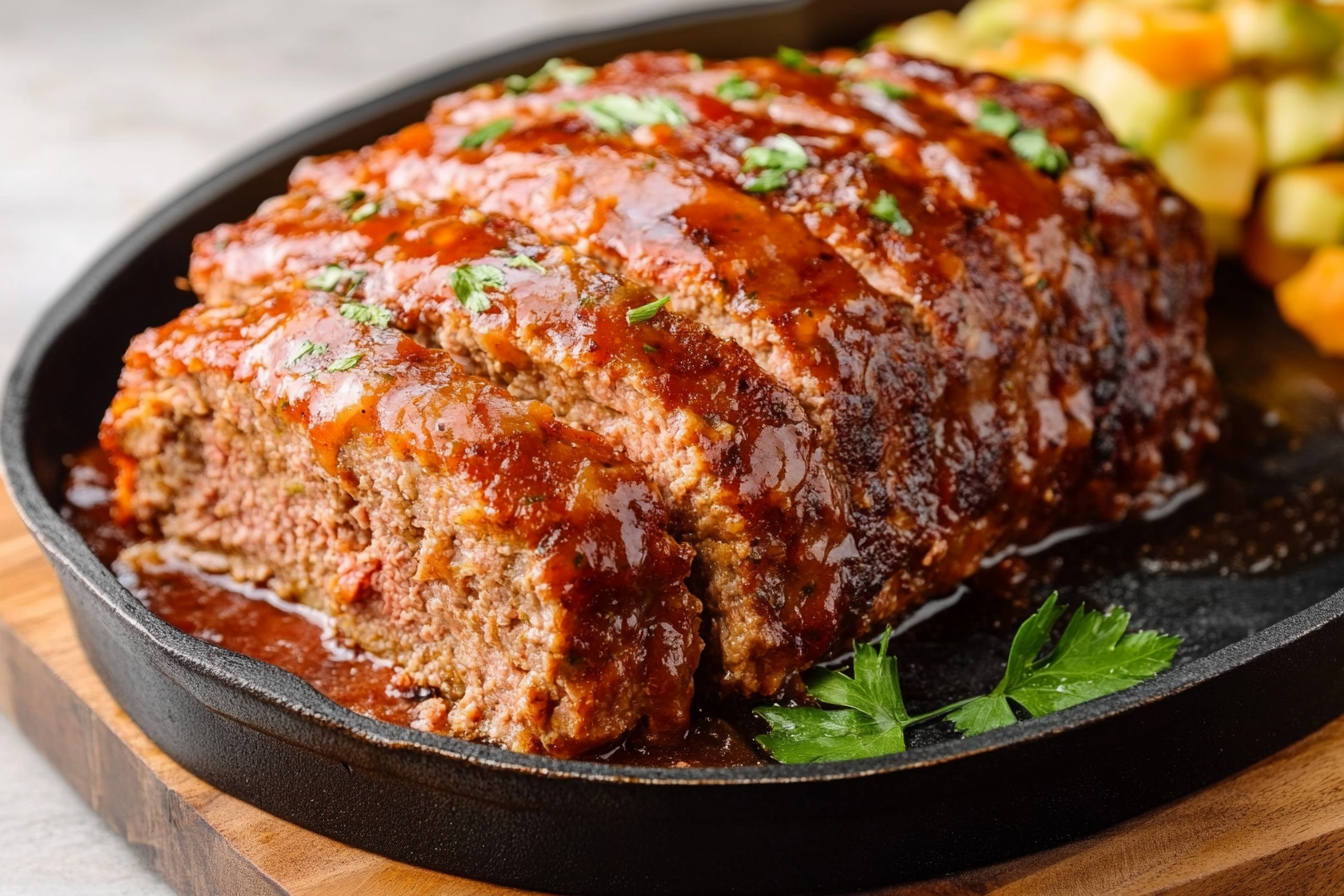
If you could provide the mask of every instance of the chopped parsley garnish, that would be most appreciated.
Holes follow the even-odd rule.
[[[507,282],[503,271],[491,265],[477,265],[469,264],[460,266],[453,271],[450,278],[450,284],[460,303],[468,310],[474,313],[484,312],[492,306],[486,290],[497,290],[505,288]]]
[[[913,228],[909,221],[903,215],[895,198],[885,191],[881,191],[876,199],[869,204],[868,209],[873,216],[890,224],[897,233],[907,237],[913,235]]]
[[[858,83],[876,90],[884,94],[887,99],[895,101],[906,99],[912,97],[913,93],[906,89],[879,79],[870,79]]]
[[[376,201],[370,200],[350,211],[349,220],[353,223],[359,223],[375,215],[380,210],[380,204]]]
[[[805,150],[795,139],[787,135],[773,137],[771,146],[761,145],[749,147],[743,154],[741,167],[744,172],[759,170],[761,173],[747,182],[743,188],[750,192],[769,192],[783,187],[788,183],[787,172],[804,170],[808,164],[808,158]]]
[[[782,45],[778,47],[776,56],[777,60],[788,68],[807,73],[820,73],[821,69],[806,58],[806,54],[798,49]]]
[[[505,134],[512,128],[513,119],[506,117],[488,123],[472,131],[462,139],[460,146],[465,149],[479,149],[489,142]]]
[[[547,494],[526,495],[521,499],[521,503],[526,506],[541,502],[547,500],[550,496]]]
[[[325,265],[320,273],[307,280],[304,284],[306,288],[336,293],[347,296],[354,292],[367,276],[367,272],[351,269],[340,263]]]
[[[735,72],[727,79],[718,85],[715,92],[718,97],[726,102],[731,102],[736,100],[751,99],[760,95],[760,88],[755,82],[748,80],[740,73]]]
[[[1047,175],[1055,176],[1063,172],[1069,165],[1068,153],[1061,147],[1049,141],[1044,132],[1038,129],[1023,129],[1012,135],[1009,142],[1016,155]]]
[[[381,328],[388,327],[392,314],[390,310],[381,307],[352,302],[346,302],[340,306],[340,314],[351,321]]]
[[[364,352],[357,352],[338,360],[329,365],[326,369],[329,372],[341,372],[353,369],[363,357]]]
[[[978,129],[1007,139],[1021,127],[1021,121],[1017,114],[1007,109],[997,102],[990,100],[983,100],[980,105],[980,113],[975,124]]]
[[[675,127],[687,124],[688,120],[681,108],[673,100],[659,96],[648,96],[639,98],[623,93],[615,93],[594,98],[576,106],[601,130],[608,133],[621,133],[624,129],[647,125],[664,124]]]
[[[596,74],[595,69],[585,66],[570,64],[559,58],[551,58],[536,72],[529,76],[511,75],[505,79],[504,86],[507,91],[517,94],[532,90],[548,79],[552,79],[562,86],[579,86],[591,80]]]
[[[687,60],[689,68],[693,71],[702,71],[704,67],[704,62],[703,57],[696,53],[687,53]]]
[[[530,257],[524,254],[518,254],[513,256],[504,262],[505,266],[511,268],[527,268],[543,274],[547,272],[545,267],[540,264]]]
[[[366,191],[360,189],[350,189],[339,202],[339,205],[342,210],[349,212],[364,201],[367,197]]]
[[[289,360],[287,366],[291,367],[310,355],[317,356],[324,354],[327,350],[327,345],[324,343],[315,343],[309,340],[304,340]]]
[[[1036,613],[1023,622],[1014,639],[1003,679],[990,694],[955,703],[918,716],[911,716],[903,703],[896,659],[886,654],[892,630],[888,629],[876,649],[869,643],[856,644],[852,676],[822,669],[812,675],[807,692],[819,702],[842,708],[770,707],[755,710],[772,726],[770,732],[756,739],[778,760],[787,764],[871,758],[905,751],[905,731],[912,726],[946,716],[965,737],[1017,723],[1013,703],[1034,718],[1126,689],[1168,668],[1182,639],[1152,631],[1125,634],[1131,615],[1117,608],[1103,613],[1079,607],[1051,650],[1041,657],[1056,623],[1066,612],[1053,593]]]
[[[1008,140],[1011,148],[1017,156],[1048,176],[1057,176],[1067,169],[1070,160],[1066,151],[1058,145],[1051,142],[1042,130],[1033,128],[1023,128],[1019,116],[994,101],[985,100],[981,102],[981,111],[976,123],[977,128]]]
[[[644,305],[628,310],[626,317],[629,324],[638,324],[647,322],[653,319],[670,300],[670,296],[664,296]]]

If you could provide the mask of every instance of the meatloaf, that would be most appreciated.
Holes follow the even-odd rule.
[[[829,651],[971,576],[986,557],[1073,523],[1113,521],[1191,484],[1203,449],[1217,437],[1215,388],[1203,341],[1211,263],[1198,216],[1144,161],[1116,144],[1091,107],[1062,88],[964,72],[883,52],[832,51],[800,59],[706,62],[688,53],[633,54],[596,70],[569,64],[442,98],[425,120],[362,150],[301,162],[286,195],[197,239],[190,280],[202,303],[149,342],[181,329],[255,353],[267,337],[238,323],[258,315],[297,337],[308,315],[321,315],[329,354],[341,327],[355,338],[404,345],[536,417],[543,404],[566,451],[608,452],[601,468],[630,485],[644,549],[625,553],[620,574],[638,580],[638,623],[614,623],[613,604],[564,605],[586,632],[605,623],[643,671],[620,696],[573,702],[560,726],[581,715],[592,739],[549,730],[539,709],[526,738],[501,736],[486,720],[519,716],[512,674],[559,693],[557,666],[540,670],[498,622],[550,581],[503,572],[549,530],[597,525],[556,504],[535,518],[492,487],[454,491],[457,511],[428,524],[397,490],[437,469],[438,443],[403,458],[400,480],[379,469],[387,431],[368,430],[306,474],[349,519],[373,521],[380,540],[358,547],[374,566],[467,536],[439,530],[465,515],[514,515],[535,524],[528,536],[507,526],[490,571],[483,548],[407,576],[372,576],[357,599],[336,599],[351,553],[335,529],[295,531],[283,557],[266,547],[266,520],[201,509],[204,488],[233,508],[248,485],[222,471],[237,453],[285,478],[304,463],[296,447],[352,438],[316,434],[254,364],[192,369],[191,348],[132,350],[122,390],[104,425],[104,444],[120,460],[122,508],[168,544],[224,556],[235,576],[275,581],[301,599],[341,606],[353,638],[406,664],[412,678],[446,689],[452,733],[559,753],[641,723],[672,731],[683,717],[691,672],[713,692],[768,698]],[[408,370],[372,354],[356,369],[400,389]],[[592,672],[618,660],[591,639],[570,658]],[[287,372],[285,381],[344,395],[341,370],[310,378]],[[275,436],[237,425],[243,395]],[[156,396],[190,381],[191,416]],[[177,358],[146,389],[143,354]],[[565,579],[605,593],[596,563]],[[494,607],[494,629],[467,634]],[[129,439],[124,417],[155,438]],[[162,442],[172,442],[180,460],[165,466]],[[491,587],[457,573],[467,562]],[[466,652],[455,638],[487,640]]]

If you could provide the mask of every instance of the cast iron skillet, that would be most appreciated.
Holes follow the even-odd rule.
[[[190,298],[174,288],[196,232],[247,216],[264,198],[284,191],[286,174],[299,156],[362,145],[422,116],[433,97],[495,77],[533,70],[554,54],[596,63],[633,50],[686,48],[712,57],[772,52],[779,43],[808,47],[853,43],[882,21],[923,11],[934,3],[813,0],[687,15],[613,31],[552,40],[459,66],[303,129],[220,172],[156,213],[85,273],[35,329],[7,384],[1,433],[6,478],[22,515],[59,574],[85,651],[114,696],[148,735],[181,764],[214,785],[292,822],[388,857],[473,878],[547,891],[627,894],[838,891],[942,874],[1050,847],[1115,823],[1219,779],[1304,736],[1344,710],[1344,592],[1344,562],[1333,556],[1281,578],[1107,578],[1099,591],[1151,607],[1148,616],[1190,636],[1183,666],[1129,691],[969,740],[944,740],[892,758],[803,767],[645,770],[520,755],[393,726],[346,711],[286,672],[184,635],[148,612],[99,562],[57,511],[65,455],[90,443],[116,382],[121,353],[134,333],[172,318]]]

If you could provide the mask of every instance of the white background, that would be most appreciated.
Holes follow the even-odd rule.
[[[220,163],[298,123],[426,71],[525,39],[715,4],[714,0],[330,0],[0,0],[0,316],[0,368],[7,370],[28,329],[48,304],[100,251],[154,207]],[[5,717],[0,714],[0,896],[87,894],[154,896],[171,892],[71,791]]]

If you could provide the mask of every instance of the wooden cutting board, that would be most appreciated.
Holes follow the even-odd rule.
[[[82,654],[56,579],[4,494],[0,498],[0,705],[87,802],[180,893],[219,896],[258,894],[337,896],[442,894],[446,896],[503,896],[520,892],[419,869],[348,847],[288,823],[218,791],[185,770],[154,746],[113,700]],[[1045,853],[943,879],[891,888],[869,896],[1023,896],[1027,894],[1084,894],[1088,896],[1279,896],[1344,895],[1344,718],[1304,740],[1224,782],[1098,835]]]

